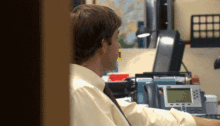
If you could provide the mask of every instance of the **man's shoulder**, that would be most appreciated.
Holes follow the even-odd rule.
[[[85,80],[77,78],[72,78],[74,79],[71,79],[70,83],[70,87],[75,89],[87,87],[94,87]]]

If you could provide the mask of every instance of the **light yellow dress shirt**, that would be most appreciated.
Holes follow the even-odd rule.
[[[117,107],[111,100],[108,96],[106,96],[103,92],[105,85],[104,80],[91,70],[82,66],[74,64],[70,64],[70,96],[71,118],[70,120],[71,126],[129,126],[126,120]],[[121,100],[117,100],[122,110],[132,126],[196,126],[196,123],[193,117],[188,113],[182,112],[175,109],[171,109],[170,111],[160,109],[156,109],[139,106],[134,102],[130,103]]]

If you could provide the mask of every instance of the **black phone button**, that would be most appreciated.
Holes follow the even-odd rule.
[[[182,106],[183,111],[185,111],[185,106]]]

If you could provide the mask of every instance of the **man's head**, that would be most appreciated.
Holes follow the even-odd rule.
[[[114,54],[118,54],[118,49],[120,48],[117,41],[118,29],[121,25],[121,18],[115,14],[115,12],[111,9],[107,7],[98,5],[91,5],[86,4],[78,6],[72,10],[71,16],[73,19],[73,29],[75,44],[75,63],[77,64],[81,64],[87,61],[95,55],[98,51],[99,50],[101,50],[102,54],[102,58],[106,60],[104,62],[102,59],[102,65],[109,64],[112,62],[117,62],[113,60],[111,61],[107,58],[115,58]],[[102,52],[104,51],[105,53]]]

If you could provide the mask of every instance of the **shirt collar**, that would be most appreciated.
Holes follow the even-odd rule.
[[[84,80],[90,84],[94,86],[100,90],[103,91],[105,86],[105,81],[100,77],[93,71],[87,68],[80,65],[75,64],[71,64],[70,67],[70,75],[72,75],[74,79],[79,79]]]

